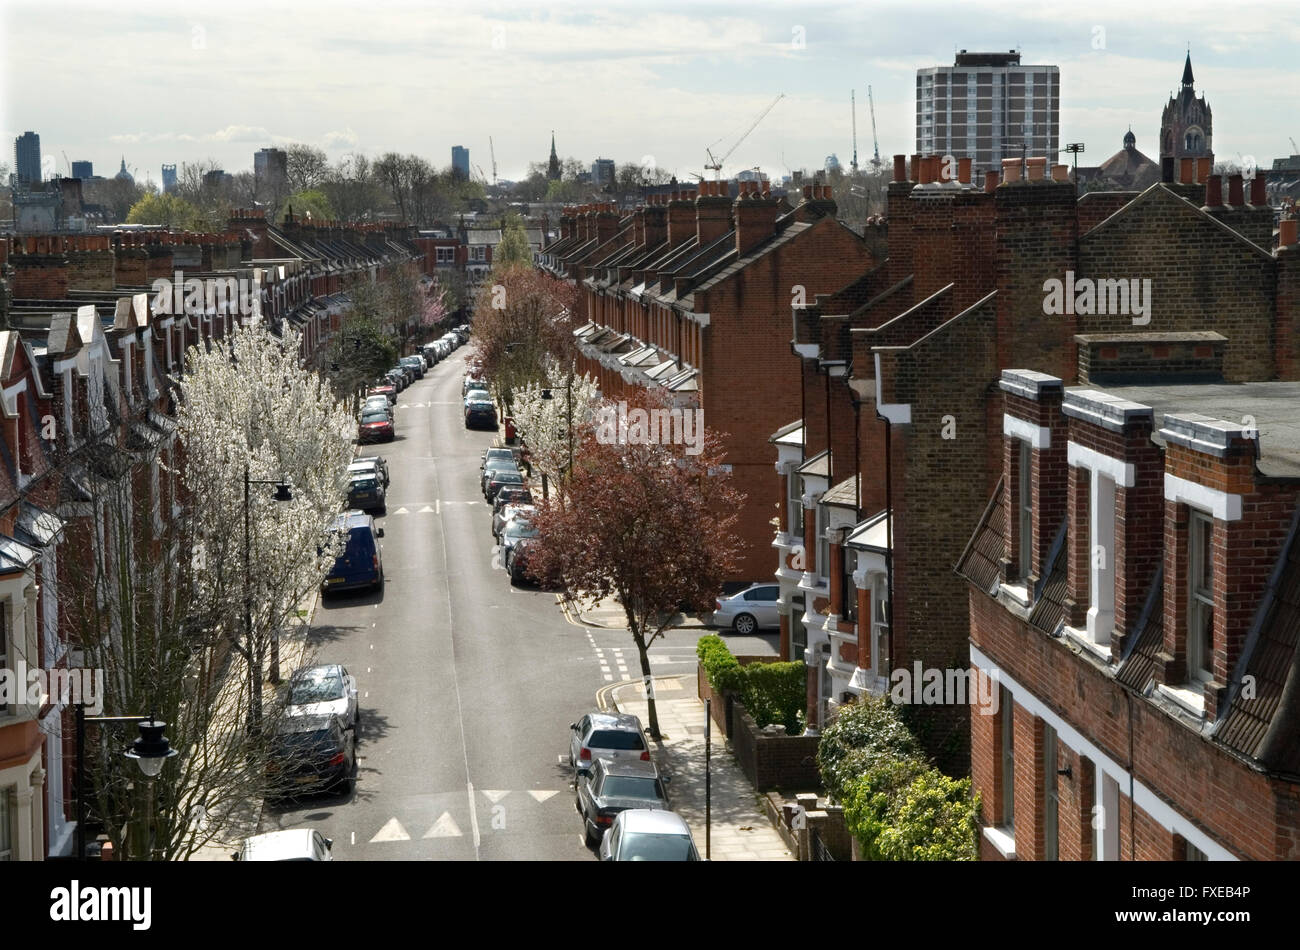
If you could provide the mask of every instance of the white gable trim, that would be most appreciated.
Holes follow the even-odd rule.
[[[1235,521],[1242,518],[1242,496],[1238,494],[1231,494],[1167,473],[1164,477],[1165,500],[1187,504],[1194,508],[1211,513],[1216,520]]]
[[[1067,459],[1069,466],[1084,468],[1106,476],[1122,487],[1133,487],[1135,483],[1135,467],[1133,463],[1126,463],[1070,440],[1067,446]]]
[[[1032,448],[1042,450],[1050,448],[1051,442],[1051,430],[1047,427],[1037,426],[1030,422],[1004,412],[1003,421],[1003,435],[1029,442]]]

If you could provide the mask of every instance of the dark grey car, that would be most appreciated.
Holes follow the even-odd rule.
[[[669,804],[665,787],[666,781],[652,761],[630,760],[619,761],[602,758],[593,763],[590,774],[579,774],[575,794],[575,804],[584,821],[585,839],[589,845],[595,844],[612,824],[616,814],[628,809],[669,809]]]

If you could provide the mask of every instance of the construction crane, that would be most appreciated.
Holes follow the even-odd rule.
[[[720,170],[727,159],[784,96],[783,92],[777,96],[755,119],[728,150],[719,158],[714,156],[710,147],[706,148],[706,152],[709,158],[709,162],[705,164],[705,168],[713,170],[715,174],[715,181],[720,180]]]
[[[495,158],[493,139],[489,136],[490,153],[491,157],[491,163],[493,171],[492,179],[494,187],[498,185],[498,175],[497,164]]]
[[[851,170],[855,175],[858,170],[856,133],[856,109],[855,90],[851,90],[852,135],[853,153],[851,163]]]
[[[876,170],[880,168],[882,163],[879,154],[878,142],[874,112],[874,103],[870,84],[868,88],[869,102],[869,107],[872,123],[874,156],[871,163]]]
[[[68,176],[72,178],[72,172],[71,163],[66,152],[66,150],[62,150],[62,154],[67,168]],[[1294,139],[1293,142],[1294,145]]]
[[[1293,150],[1293,154],[1300,154],[1300,146],[1298,146],[1294,137],[1288,136]]]
[[[477,174],[477,178],[485,187],[487,184],[487,179],[480,165],[476,163],[471,166]]]

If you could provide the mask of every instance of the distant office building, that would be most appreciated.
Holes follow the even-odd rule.
[[[284,150],[269,147],[260,149],[254,156],[254,164],[255,184],[260,188],[264,186],[275,188],[283,185],[287,177],[287,154]]]
[[[174,164],[162,164],[161,169],[162,185],[164,193],[169,193],[175,190],[177,185],[177,166]]]
[[[923,155],[949,155],[972,158],[976,170],[999,169],[1003,157],[1046,157],[1050,166],[1058,162],[1060,82],[1058,66],[1021,64],[1020,52],[972,53],[963,50],[957,54],[954,66],[918,69],[916,81],[916,153]]]
[[[227,182],[232,180],[233,176],[220,169],[215,169],[204,174],[202,179],[204,188],[217,188],[221,187]]]
[[[834,153],[826,157],[824,164],[824,168],[827,173],[831,173],[839,170],[841,166],[837,156]]]
[[[93,163],[90,161],[71,161],[71,177],[77,179],[89,179],[93,177]]]
[[[614,184],[616,174],[614,161],[606,158],[596,158],[591,167],[591,174],[592,184],[597,187]]]
[[[38,134],[32,131],[28,131],[15,139],[15,173],[18,183],[31,183],[41,181],[41,160],[40,139]]]
[[[453,173],[459,177],[465,179],[470,178],[470,168],[469,149],[466,147],[458,145],[452,147],[451,154],[451,161]]]
[[[756,166],[755,168],[742,170],[736,173],[735,178],[736,181],[755,181],[760,182],[768,180],[768,175]]]

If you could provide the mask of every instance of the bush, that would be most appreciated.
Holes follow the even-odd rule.
[[[800,662],[755,663],[741,666],[720,636],[710,634],[701,638],[697,645],[697,655],[714,691],[730,690],[736,694],[760,728],[772,724],[784,725],[789,734],[802,732],[802,720],[806,697],[805,666]]]
[[[971,795],[971,779],[954,780],[915,758],[881,760],[859,778],[851,780],[845,790],[845,816],[848,827],[858,841],[864,857],[869,860],[974,861],[979,856],[977,843],[979,798]]]
[[[818,745],[817,760],[823,784],[834,799],[845,802],[847,784],[867,773],[880,760],[920,758],[922,752],[917,739],[908,729],[896,705],[886,696],[865,696],[857,702],[843,707],[832,724],[826,728]]]

